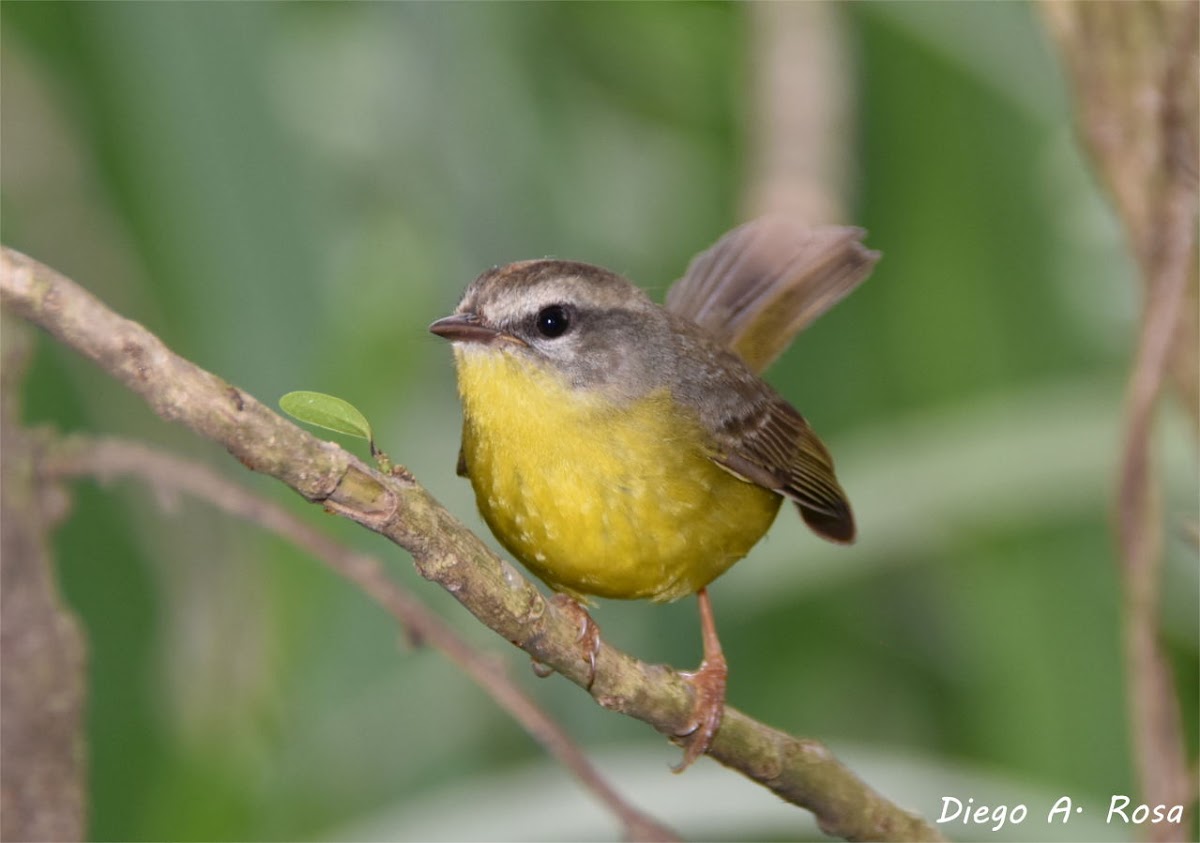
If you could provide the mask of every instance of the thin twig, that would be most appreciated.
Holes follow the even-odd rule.
[[[12,249],[0,250],[0,303],[94,361],[145,400],[161,417],[184,424],[201,436],[221,444],[248,468],[276,477],[306,498],[385,536],[409,551],[421,575],[440,584],[485,625],[590,693],[603,706],[647,722],[665,735],[676,736],[687,730],[693,705],[692,686],[666,666],[645,664],[601,641],[596,650],[594,682],[588,662],[580,657],[575,619],[547,602],[537,588],[463,526],[401,468],[386,476],[331,443],[320,441],[275,414],[251,396],[176,355],[142,326],[120,317],[72,281]],[[793,803],[811,810],[826,833],[853,839],[904,840],[941,840],[937,829],[874,792],[818,742],[790,737],[729,707],[708,754]]]
[[[548,752],[557,759],[622,822],[627,840],[668,841],[680,838],[623,800],[595,769],[578,746],[549,715],[534,703],[506,672],[499,658],[478,652],[425,605],[389,577],[379,559],[353,550],[324,534],[274,502],[258,496],[205,466],[136,442],[116,438],[75,435],[59,441],[46,451],[40,466],[47,477],[98,477],[130,476],[146,482],[157,491],[189,494],[229,514],[260,526],[315,557],[360,588],[362,592],[391,614],[415,641],[427,644],[446,655],[516,720]]]
[[[1102,179],[1110,190],[1141,273],[1144,304],[1137,347],[1127,392],[1126,421],[1115,510],[1123,588],[1128,700],[1134,760],[1144,803],[1191,806],[1197,796],[1188,772],[1178,694],[1160,636],[1160,601],[1164,520],[1152,455],[1153,424],[1158,401],[1171,370],[1190,410],[1196,413],[1197,149],[1198,3],[1043,3],[1042,10],[1059,43],[1076,92],[1080,133]],[[1147,831],[1155,840],[1186,839],[1190,818],[1180,824],[1157,824]]]
[[[752,63],[752,120],[749,126],[749,172],[741,203],[745,219],[769,213],[784,213],[806,221],[822,224],[847,221],[846,198],[854,192],[849,188],[851,159],[855,145],[853,69],[845,44],[844,10],[834,3],[756,3],[745,6],[751,29],[750,41],[757,60]]]
[[[1170,239],[1150,288],[1128,391],[1127,417],[1117,498],[1117,535],[1121,547],[1125,610],[1125,643],[1129,674],[1129,700],[1135,757],[1144,794],[1149,804],[1191,804],[1196,792],[1188,790],[1187,761],[1177,692],[1172,672],[1160,636],[1160,603],[1163,538],[1162,508],[1151,456],[1152,428],[1158,399],[1166,377],[1170,350],[1186,290],[1191,256],[1177,247],[1188,242],[1187,237]],[[1177,216],[1170,222],[1195,227],[1194,209]]]
[[[21,426],[23,387],[35,340],[31,327],[4,316],[0,345],[0,547],[0,711],[0,841],[83,840],[87,831],[87,750],[85,739],[87,644],[79,622],[57,588],[52,548],[52,528],[62,510],[62,501],[39,476],[36,460],[41,436]]]

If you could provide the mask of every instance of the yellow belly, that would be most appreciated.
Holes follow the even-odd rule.
[[[498,540],[535,574],[553,588],[577,597],[640,598],[667,601],[697,592],[743,557],[768,529],[779,508],[781,496],[729,474],[709,459],[705,436],[664,390],[617,410],[601,398],[572,389],[555,376],[501,349],[456,346],[460,390],[464,409],[463,452],[480,511]]]

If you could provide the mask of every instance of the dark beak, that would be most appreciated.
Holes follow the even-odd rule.
[[[502,339],[515,339],[494,328],[482,324],[478,316],[473,313],[451,315],[437,320],[429,326],[430,332],[438,336],[454,342],[467,342],[485,344],[490,344]]]

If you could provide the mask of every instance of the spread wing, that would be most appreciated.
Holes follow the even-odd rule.
[[[842,543],[853,542],[856,530],[852,512],[846,495],[838,483],[829,453],[803,417],[782,399],[772,394],[746,408],[747,412],[725,422],[717,437],[721,452],[714,459],[718,464],[746,480],[779,492],[793,500],[809,527],[826,539]]]
[[[851,292],[870,273],[880,254],[861,245],[865,232],[859,228],[839,226],[809,226],[786,216],[765,216],[734,229],[692,260],[684,276],[672,285],[664,302],[667,309],[701,326],[714,340],[738,354],[756,372],[760,373],[784,351],[798,332]]]

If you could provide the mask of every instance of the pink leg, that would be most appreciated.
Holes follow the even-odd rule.
[[[693,686],[695,697],[692,719],[693,725],[685,735],[684,756],[680,764],[672,769],[677,773],[683,771],[708,750],[721,722],[724,708],[728,670],[716,631],[710,600],[706,589],[701,589],[697,595],[701,618],[704,654],[698,670],[684,674]]]

